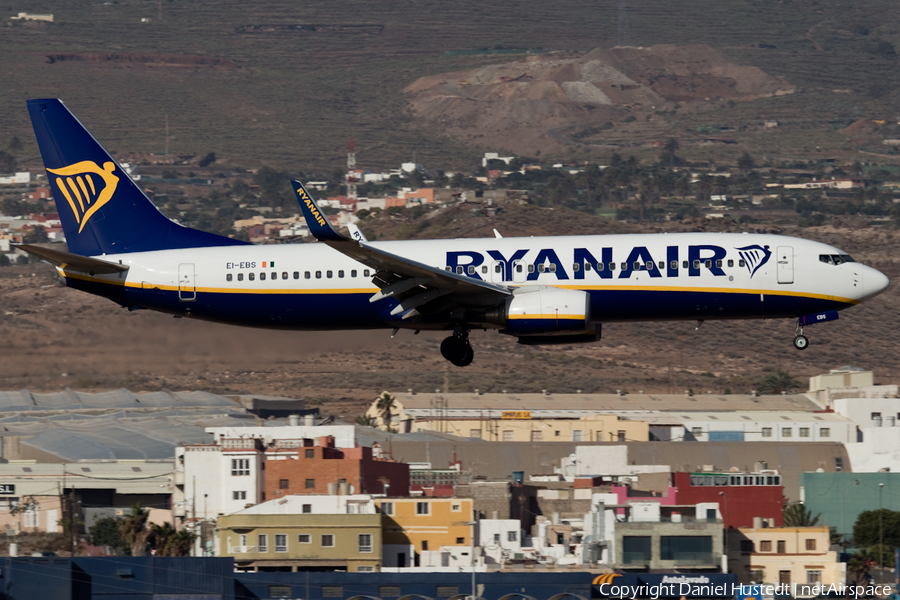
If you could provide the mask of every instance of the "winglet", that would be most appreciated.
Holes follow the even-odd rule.
[[[316,239],[323,242],[334,241],[347,241],[347,238],[339,234],[330,224],[318,205],[300,181],[292,180],[292,185],[297,197],[299,205],[304,216],[310,231]]]

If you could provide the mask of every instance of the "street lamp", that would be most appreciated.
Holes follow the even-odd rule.
[[[879,483],[879,565],[880,569],[879,574],[879,583],[883,583],[884,570],[883,557],[884,553],[883,544],[883,515],[882,502],[884,483]]]

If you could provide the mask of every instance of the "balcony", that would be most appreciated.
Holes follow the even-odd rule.
[[[238,554],[255,553],[257,550],[257,546],[242,546],[228,546],[228,554]]]

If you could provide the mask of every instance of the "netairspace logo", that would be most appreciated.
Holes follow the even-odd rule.
[[[886,596],[893,591],[890,585],[851,586],[840,584],[825,584],[811,585],[785,584],[774,585],[710,584],[709,578],[701,576],[664,576],[659,585],[617,585],[610,583],[603,583],[598,590],[602,596],[634,600],[641,599],[655,600],[679,596],[712,598],[717,597],[738,598],[744,600],[763,600],[763,598],[790,595],[794,597],[805,596],[835,595],[856,599],[874,596]]]

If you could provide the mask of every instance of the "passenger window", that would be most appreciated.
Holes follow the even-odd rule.
[[[660,270],[663,270],[665,267],[665,261],[659,261],[658,266]]]
[[[287,280],[288,278],[288,272],[282,272],[282,280]]]
[[[574,263],[573,266],[573,272],[579,272],[580,268],[580,267],[578,263]]]
[[[231,282],[233,277],[232,274],[228,273],[230,274],[226,274],[226,281]]]
[[[633,270],[641,270],[642,265],[641,264],[640,262],[634,262],[633,266]]]
[[[249,273],[248,274],[248,280],[251,281],[255,280],[255,273],[251,272]]]
[[[540,264],[539,266],[538,264],[538,271],[539,273],[543,273],[545,270],[545,266],[544,264]]]
[[[262,281],[266,280],[266,274],[265,272],[261,272],[260,275],[260,280]]]
[[[746,263],[745,262],[743,259],[740,259],[739,262],[739,267],[744,267]]]
[[[238,281],[243,281],[243,273],[238,273],[237,278]]]
[[[677,270],[678,266],[678,262],[676,260],[672,260],[670,263],[670,268],[673,270]]]
[[[357,276],[357,270],[353,269],[355,270],[351,270],[351,276],[352,278],[356,278]]]
[[[515,266],[515,268],[517,273],[522,273],[523,271],[523,266],[521,263],[517,263]]]
[[[712,262],[710,259],[706,259],[704,265],[705,263],[705,267],[709,269],[710,268],[712,267]]]
[[[369,269],[365,269],[363,272],[363,276],[365,277],[369,277],[370,273],[370,271]]]
[[[500,273],[502,272],[502,265],[498,264],[497,263],[494,267],[494,272],[499,274]]]
[[[695,269],[699,269],[700,267],[700,261],[698,260],[694,260],[693,263],[693,268]]]
[[[681,267],[687,269],[689,266],[689,262],[686,260],[684,260]],[[694,262],[698,262],[700,261],[696,261]]]
[[[322,277],[322,272],[320,271],[316,271],[315,274],[316,279],[321,279]]]
[[[296,271],[294,272],[293,273],[293,279],[297,280],[298,279],[300,278],[300,273]]]
[[[621,269],[623,270],[627,270],[628,268],[627,262],[622,262],[621,265]]]
[[[305,271],[304,276],[305,279],[309,279],[311,278],[311,274],[309,271]]]
[[[730,268],[734,266],[734,262],[733,259],[729,259],[727,262],[727,266]]]
[[[723,262],[720,258],[719,260],[716,260],[716,266],[717,268],[721,268],[723,266]]]
[[[645,263],[645,269],[649,271],[650,271],[654,270],[655,266],[656,265],[652,262],[649,261]]]
[[[605,270],[605,264],[601,262],[598,262],[596,266],[596,271],[601,272]],[[590,266],[589,264],[585,266]],[[611,266],[612,268],[612,264],[611,262]]]
[[[610,263],[609,264],[609,270],[611,271],[615,271],[616,269],[616,263],[612,262]],[[598,265],[599,267],[599,264]]]
[[[452,272],[452,267],[448,266],[446,266],[445,269],[446,271],[451,272]]]
[[[533,273],[535,270],[535,265],[533,264],[529,264],[528,267],[528,271],[529,273]]]
[[[475,273],[475,268],[473,265],[469,265],[467,269],[468,274],[470,275],[474,275]]]
[[[556,271],[556,263],[549,265],[549,270],[551,273],[555,273]]]
[[[584,269],[587,273],[587,271],[591,271],[591,264],[587,261],[584,266]],[[598,263],[597,268],[598,266],[598,270],[602,270],[602,266],[601,268],[602,263]]]
[[[463,274],[464,272],[464,270],[462,266],[457,266],[456,269],[456,273],[459,274]]]
[[[488,268],[485,264],[483,267],[482,265],[482,272],[483,274],[487,274],[488,272]]]
[[[343,270],[339,270],[338,273],[338,278],[344,278],[344,272]]]
[[[333,271],[329,270],[327,271],[326,272],[326,277],[330,279],[331,278],[333,277]]]

